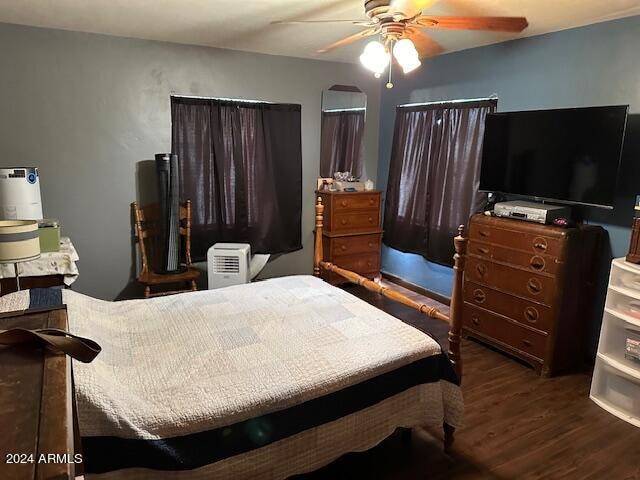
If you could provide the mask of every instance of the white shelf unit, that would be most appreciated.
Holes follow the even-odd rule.
[[[640,340],[640,266],[626,262],[623,258],[613,259],[612,265],[594,373],[591,387],[590,398],[601,407],[620,418],[640,428],[640,361],[625,356],[627,339]]]

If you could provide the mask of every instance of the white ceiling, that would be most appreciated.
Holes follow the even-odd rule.
[[[354,62],[357,58],[365,40],[322,56],[315,53],[317,49],[336,40],[359,31],[360,27],[342,24],[305,25],[270,25],[271,21],[279,20],[340,19],[365,19],[362,0],[61,0],[0,0],[0,22],[12,23],[208,46],[289,56]],[[438,30],[429,33],[449,51],[453,51],[629,16],[640,14],[640,0],[441,0],[426,10],[430,14],[458,15],[527,16],[530,26],[519,34]]]

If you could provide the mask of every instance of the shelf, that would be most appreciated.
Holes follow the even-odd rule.
[[[640,428],[640,365],[636,365],[634,361],[625,359],[625,343],[630,339],[638,340],[640,336],[640,319],[628,313],[623,313],[617,309],[625,310],[633,306],[634,312],[637,307],[635,300],[640,300],[640,289],[634,289],[623,285],[636,283],[640,276],[640,267],[630,264],[621,259],[614,259],[612,265],[597,354],[590,392],[590,398],[600,407],[619,418],[635,426]]]
[[[631,324],[640,328],[640,319],[627,314],[623,313],[611,308],[606,307],[605,312],[619,319]]]
[[[637,291],[629,288],[612,285],[609,285],[609,289],[626,296],[632,298],[639,300],[640,300],[640,291]]]
[[[598,353],[597,357],[605,363],[614,369],[640,382],[640,369],[635,369],[621,362],[610,356],[603,353]]]
[[[637,427],[640,427],[640,419],[634,416],[630,415],[626,412],[614,406],[605,400],[590,394],[590,399],[602,408],[606,410],[610,413],[625,421],[632,424]]]
[[[631,264],[628,262],[623,258],[615,258],[612,263],[617,267],[640,276],[640,265],[636,266],[634,265],[636,264]]]

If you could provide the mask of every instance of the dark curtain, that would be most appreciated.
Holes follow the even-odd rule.
[[[485,118],[488,113],[495,111],[497,100],[440,104],[397,108],[384,218],[384,243],[398,250],[420,254],[431,261],[451,266],[454,251],[452,239],[460,224],[467,224],[471,214],[480,210],[485,200],[485,195],[478,192]]]
[[[283,253],[301,249],[302,170],[300,105],[255,103],[221,100],[172,97],[172,151],[178,154],[181,198],[192,200],[192,255],[195,260],[203,260],[209,247],[217,242],[245,242],[251,244],[252,253]]]
[[[362,147],[365,119],[365,111],[322,111],[320,177],[332,177],[335,172],[350,171],[355,177],[360,177],[362,173]]]

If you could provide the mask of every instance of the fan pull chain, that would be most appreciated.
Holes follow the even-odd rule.
[[[392,89],[393,87],[392,78],[393,56],[393,40],[392,40],[388,42],[389,54],[389,72],[388,81],[386,85],[387,90],[388,89]]]

